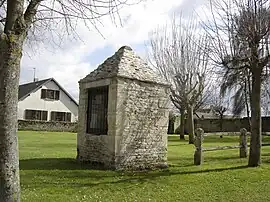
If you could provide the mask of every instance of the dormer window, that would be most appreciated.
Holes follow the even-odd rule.
[[[41,91],[41,99],[57,100],[59,100],[60,95],[60,91],[59,90],[43,89]]]

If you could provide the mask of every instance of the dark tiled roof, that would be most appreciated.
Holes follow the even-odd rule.
[[[38,88],[42,86],[42,85],[52,79],[50,78],[48,79],[46,79],[38,81],[25,84],[20,85],[19,88],[19,93],[18,98],[19,100],[23,99],[29,94]]]
[[[54,78],[48,78],[50,79],[46,79],[38,81],[25,84],[20,85],[19,88],[19,95],[18,97],[19,101],[24,99],[25,98],[31,93],[35,91],[39,88],[43,86],[46,83],[51,81],[55,82],[55,83],[74,103],[78,106],[78,104],[76,100],[58,83]]]

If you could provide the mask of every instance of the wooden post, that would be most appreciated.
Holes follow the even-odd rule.
[[[194,165],[201,165],[203,161],[202,147],[203,137],[204,132],[203,129],[199,128],[197,130],[196,128],[195,134],[195,138],[194,143],[195,147],[194,160]]]
[[[246,158],[247,156],[248,149],[247,142],[247,130],[244,128],[243,127],[240,131],[240,158]]]

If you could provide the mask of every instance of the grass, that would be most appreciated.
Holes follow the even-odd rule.
[[[179,141],[178,136],[169,136],[168,147],[168,161],[170,165],[169,169],[146,172],[134,173],[125,173],[112,171],[92,170],[78,163],[74,160],[76,156],[76,135],[71,133],[62,133],[30,132],[24,131],[19,133],[21,184],[22,194],[21,198],[23,202],[38,202],[42,201],[46,202],[93,201],[115,201],[119,202],[126,201],[228,201],[270,201],[270,147],[263,147],[262,153],[263,165],[257,168],[247,168],[247,159],[238,159],[238,149],[222,151],[207,152],[204,156],[204,164],[201,166],[193,166],[193,153],[194,149],[192,145],[188,145],[186,141]],[[224,137],[222,138],[210,136],[205,138],[204,146],[229,145],[233,145],[238,144],[238,137]],[[263,141],[270,142],[269,136]]]

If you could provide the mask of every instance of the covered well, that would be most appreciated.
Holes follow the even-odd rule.
[[[169,91],[169,85],[158,75],[139,57],[134,53],[130,47],[123,46],[111,57],[106,60],[95,70],[80,81],[79,116],[77,147],[78,152],[77,156],[78,160],[101,164],[105,167],[115,169],[141,169],[167,166],[167,142]]]

